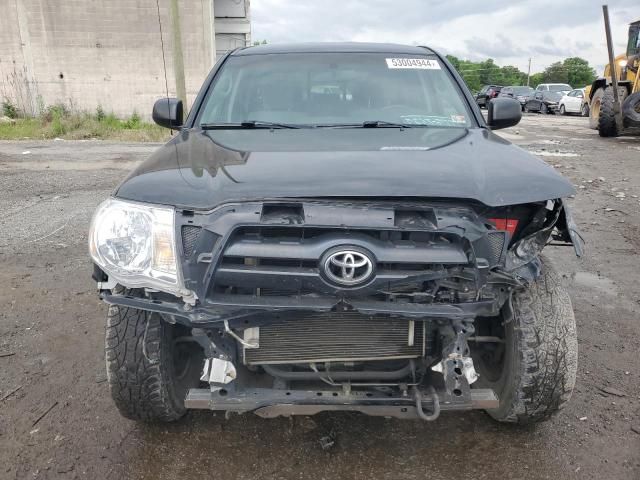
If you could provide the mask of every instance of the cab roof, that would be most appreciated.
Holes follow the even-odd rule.
[[[336,43],[324,42],[322,43],[293,43],[271,44],[253,46],[239,49],[232,53],[233,56],[238,56],[268,54],[309,53],[373,53],[406,54],[420,55],[436,53],[427,47],[385,43],[366,43],[352,42]]]

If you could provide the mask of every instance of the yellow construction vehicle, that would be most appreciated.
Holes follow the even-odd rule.
[[[595,80],[588,91],[590,106],[590,117],[589,121],[590,127],[598,130],[600,135],[604,137],[616,137],[623,128],[640,128],[640,76],[639,72],[640,62],[640,19],[630,24],[629,28],[627,49],[625,54],[619,55],[614,59],[615,74],[618,85],[618,95],[621,106],[621,119],[616,117],[615,99],[610,62],[606,65],[603,76]]]

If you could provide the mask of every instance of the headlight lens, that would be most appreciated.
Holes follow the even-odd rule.
[[[508,271],[512,271],[530,262],[536,257],[538,256],[546,244],[550,234],[550,229],[544,229],[517,242],[507,253],[505,269]]]
[[[174,232],[174,212],[172,208],[151,206],[132,203],[114,199],[108,199],[97,208],[92,221],[89,237],[89,247],[92,258],[105,272],[127,286],[135,287],[144,286],[174,292],[178,291],[181,283],[178,273]]]

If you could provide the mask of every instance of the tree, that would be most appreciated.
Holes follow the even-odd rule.
[[[527,76],[516,67],[512,66],[501,67],[495,64],[494,59],[489,59],[479,62],[475,62],[467,60],[462,60],[452,55],[446,55],[449,61],[460,74],[470,90],[477,91],[481,89],[483,85],[491,84],[506,85],[525,85]]]
[[[539,84],[544,83],[544,73],[535,73],[530,76],[530,86],[534,88],[538,86]]]
[[[543,83],[569,83],[568,70],[562,62],[554,62],[544,70],[543,75]]]
[[[567,70],[568,78],[568,83],[575,88],[579,88],[590,84],[596,79],[596,71],[591,67],[587,61],[579,57],[571,57],[564,60],[563,64]]]

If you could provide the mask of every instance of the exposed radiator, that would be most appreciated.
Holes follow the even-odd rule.
[[[322,362],[340,362],[374,360],[413,358],[423,356],[425,352],[425,322],[391,318],[387,316],[366,316],[356,313],[331,313],[306,316],[299,319],[292,319],[259,327],[259,348],[249,348],[244,350],[245,364],[280,364]]]

